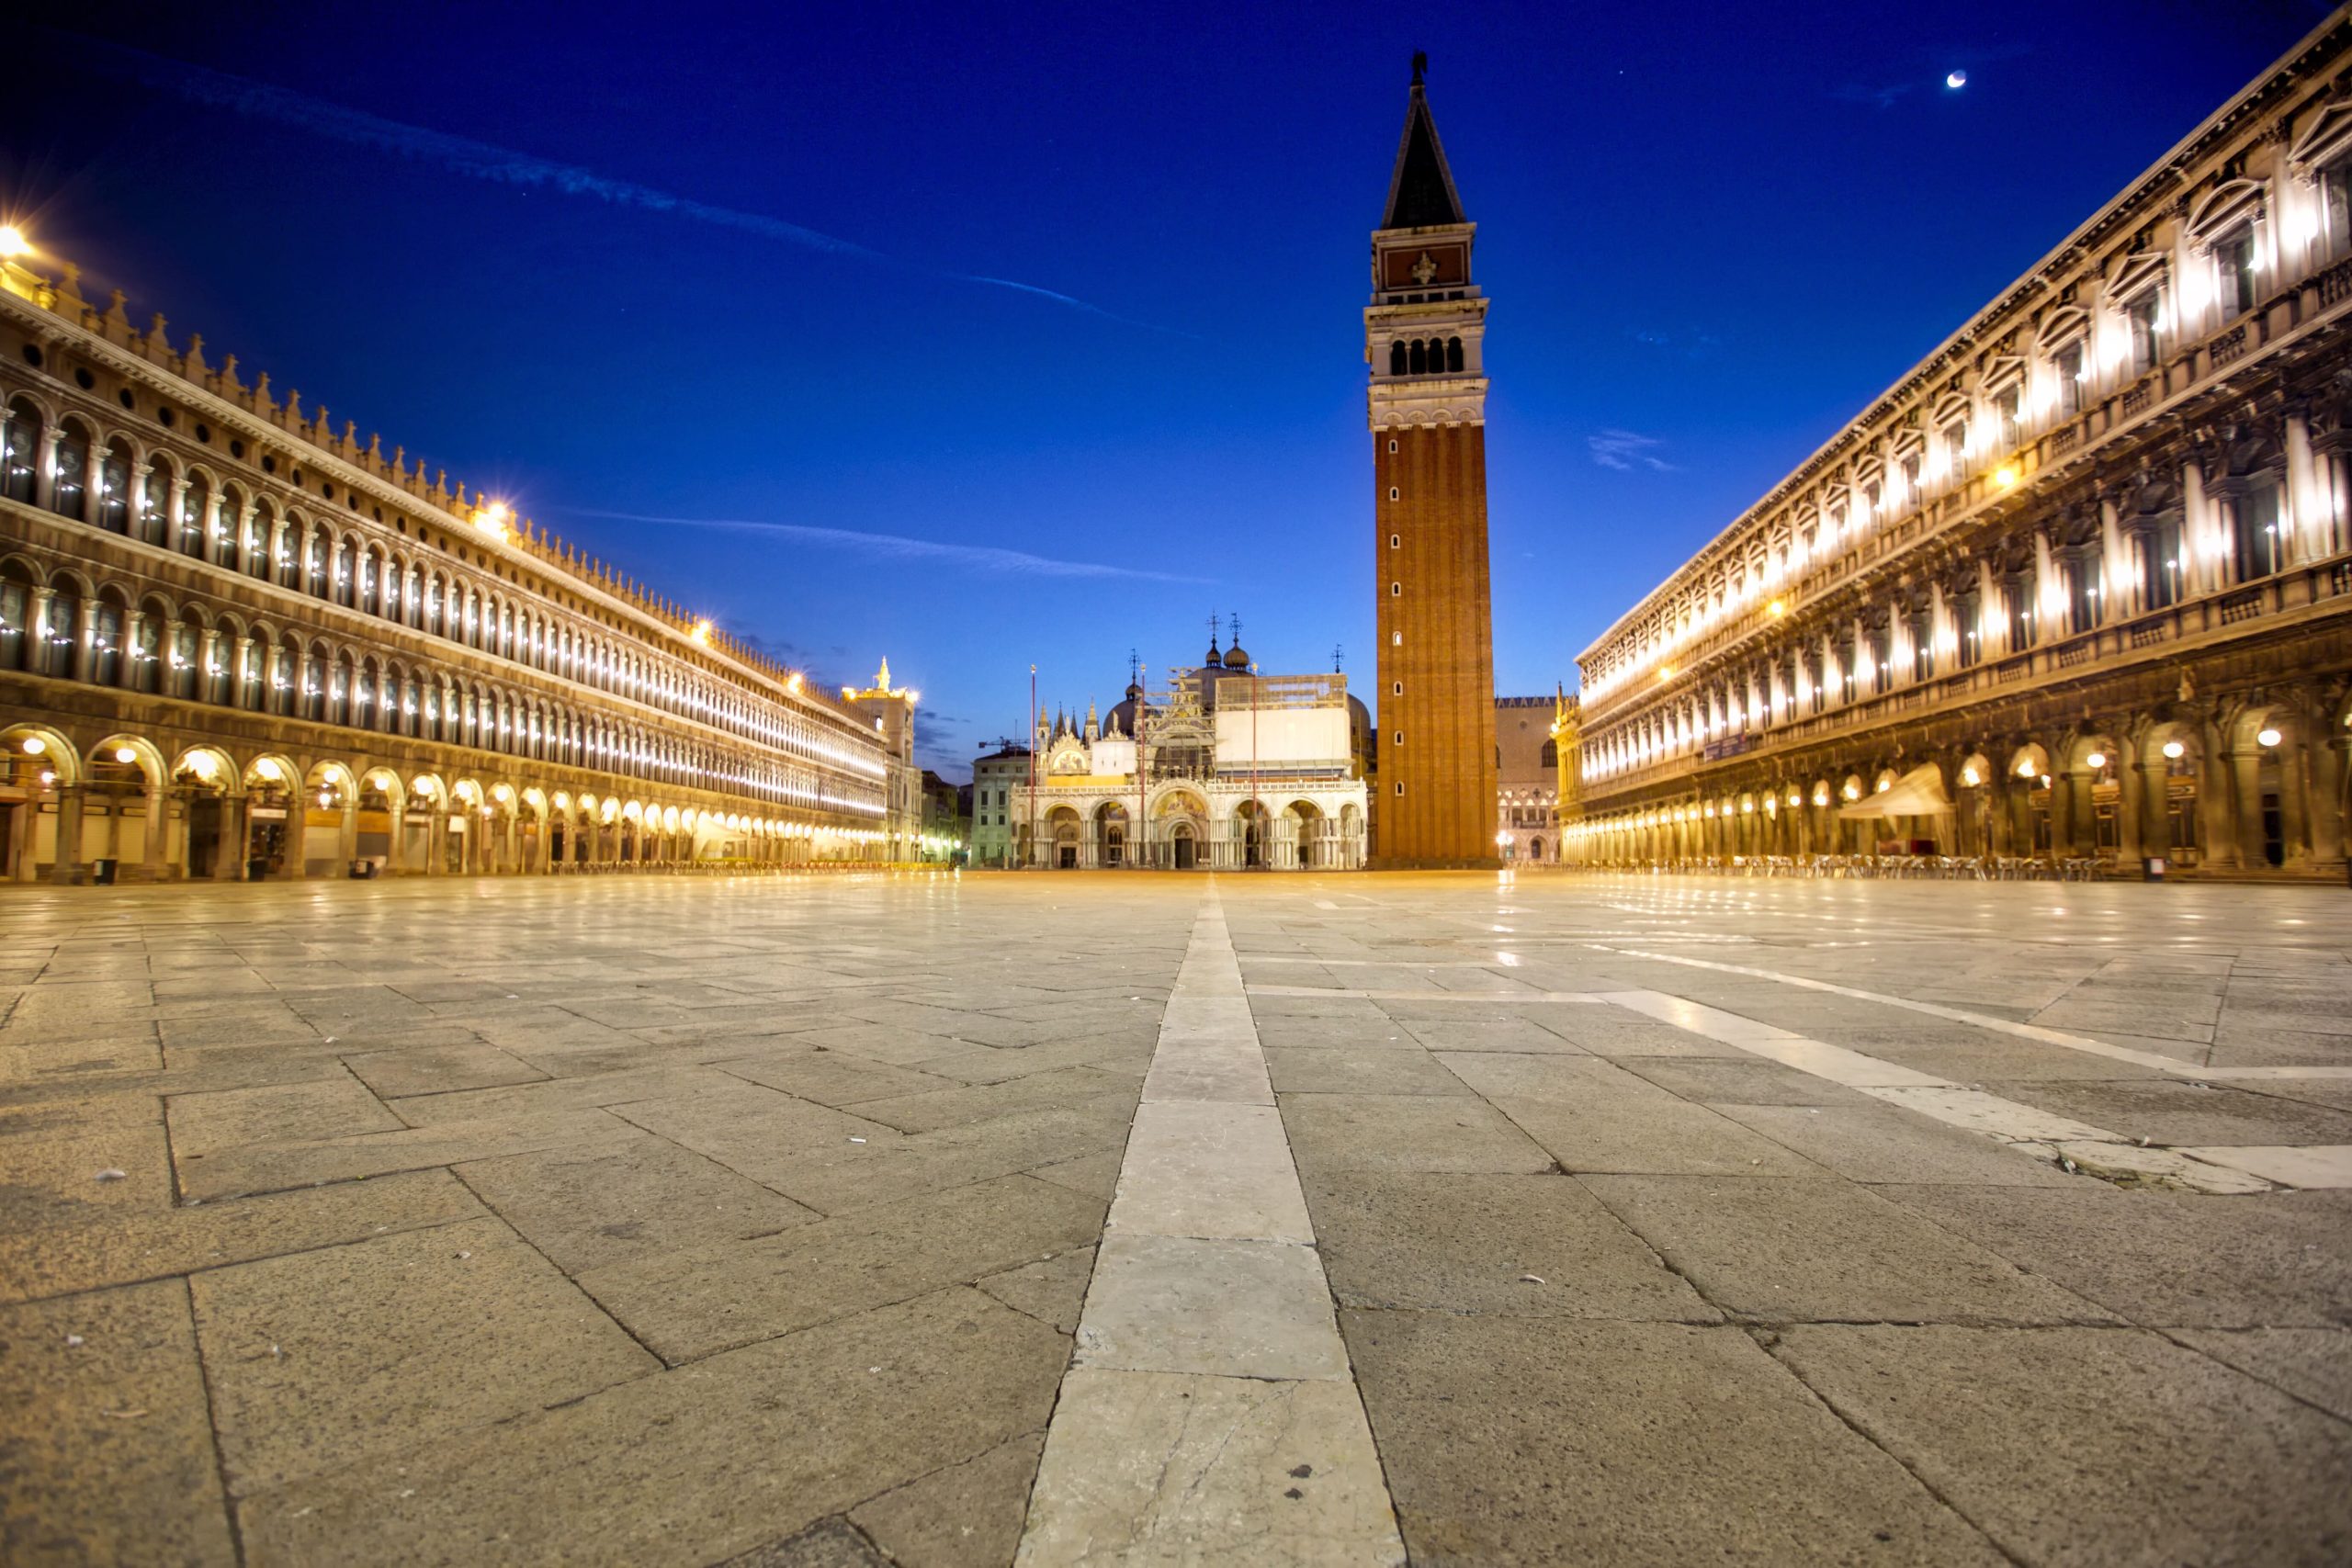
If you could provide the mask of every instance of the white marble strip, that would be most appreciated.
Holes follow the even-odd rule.
[[[2209,1146],[2188,1148],[2179,1151],[2209,1163],[2231,1168],[2290,1187],[2308,1189],[2352,1189],[2352,1145],[2319,1145],[2315,1146]]]
[[[1594,943],[1595,950],[1653,961],[1761,978],[1793,987],[1893,1007],[2153,1068],[2202,1077],[2212,1071],[2180,1058],[2120,1046],[2083,1036],[1928,1002],[1869,991],[1757,967]]]
[[[1600,999],[1743,1051],[1858,1090],[1939,1122],[2027,1149],[2041,1158],[2065,1157],[2102,1174],[2153,1175],[2203,1192],[2231,1193],[2267,1190],[2267,1185],[2249,1165],[2208,1160],[2203,1152],[2143,1147],[2123,1135],[1827,1043],[1808,1040],[1790,1031],[1702,1003],[1653,990],[1601,993]]]
[[[1359,989],[1260,985],[1250,987],[1251,994],[1271,997],[1310,997],[1387,1000],[1584,1004],[1600,1001],[1598,994],[1578,992],[1542,992],[1531,990],[1483,990],[1457,991],[1413,989]]]
[[[1404,1548],[1344,1345],[1212,876],[1163,1020],[1047,1438],[1017,1560],[1025,1568],[1124,1563],[1403,1564]]]

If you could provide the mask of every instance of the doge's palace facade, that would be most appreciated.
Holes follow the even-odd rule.
[[[2352,554],[2347,554],[2347,462],[2352,453],[2352,24],[2342,10],[2098,213],[1595,641],[1582,656],[1581,810],[1566,849],[1588,863],[1634,865],[1900,852],[2132,866],[2143,857],[2235,873],[2342,874],[2352,646]]]
[[[12,880],[338,875],[356,862],[392,873],[542,872],[721,863],[767,864],[878,859],[886,853],[884,746],[871,720],[492,503],[475,497],[289,392],[168,339],[163,319],[134,328],[119,295],[100,307],[30,254],[0,261],[0,871]]]

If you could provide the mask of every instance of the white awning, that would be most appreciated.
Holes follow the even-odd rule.
[[[1840,819],[1871,819],[1945,814],[1955,808],[1944,790],[1939,768],[1929,763],[1914,769],[1888,786],[1838,810]]]

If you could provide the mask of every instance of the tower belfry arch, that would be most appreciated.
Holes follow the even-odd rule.
[[[1373,295],[1364,313],[1370,427],[1374,444],[1380,793],[1374,820],[1373,864],[1394,866],[1486,866],[1498,863],[1495,844],[1497,788],[1486,489],[1484,338],[1488,302],[1472,278],[1476,225],[1467,220],[1426,98],[1426,56],[1417,52],[1404,125],[1379,227],[1372,234]]]

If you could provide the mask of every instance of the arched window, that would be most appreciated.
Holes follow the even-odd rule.
[[[151,600],[142,604],[127,652],[130,668],[130,685],[137,692],[153,694],[160,693],[164,669],[163,640],[170,619],[161,602]]]
[[[347,537],[335,542],[334,561],[334,601],[345,607],[356,607],[358,566],[356,552],[351,540]]]
[[[88,434],[76,422],[65,422],[56,446],[51,492],[51,510],[62,515],[78,519],[86,516],[86,477],[90,448]]]
[[[132,511],[131,458],[128,444],[119,437],[107,443],[100,461],[97,519],[99,525],[118,534],[130,535]]]
[[[333,541],[322,529],[312,526],[306,529],[305,550],[305,581],[307,590],[312,596],[326,599],[332,597]]]
[[[1548,739],[1542,746],[1540,756],[1540,765],[1546,769],[1556,769],[1559,764],[1558,750],[1556,741]]]
[[[170,514],[170,498],[174,470],[168,460],[157,458],[141,482],[133,536],[144,543],[169,548],[173,533],[173,520]]]
[[[359,608],[366,614],[376,615],[381,613],[382,573],[381,558],[372,548],[360,553],[357,564],[358,575],[357,592]]]
[[[109,593],[99,600],[94,618],[90,659],[90,678],[95,683],[109,686],[121,685],[124,661],[122,653],[125,616],[122,607]]]
[[[282,588],[300,589],[303,561],[311,551],[311,525],[301,520],[301,513],[287,513],[285,530],[277,542],[277,558],[272,565],[277,569],[277,584]]]
[[[219,705],[231,705],[234,699],[234,671],[232,667],[235,625],[232,621],[222,620],[215,624],[209,637],[200,637],[198,645],[198,689],[201,700]]]
[[[338,656],[334,662],[328,691],[329,705],[328,714],[331,723],[351,725],[356,693],[356,672],[348,654]]]
[[[1419,375],[1427,373],[1428,368],[1426,345],[1421,340],[1415,340],[1410,344],[1408,355],[1409,374]]]
[[[1408,356],[1405,344],[1401,341],[1396,341],[1392,343],[1389,359],[1389,374],[1400,376],[1408,373]]]
[[[266,580],[270,573],[269,555],[276,513],[266,502],[256,502],[250,517],[243,516],[245,510],[243,495],[232,487],[223,486],[222,513],[232,545],[243,553],[231,553],[225,558],[232,567],[241,566],[251,575]]]
[[[201,653],[203,629],[199,612],[190,607],[183,609],[177,621],[171,626],[164,660],[164,690],[167,696],[192,701],[197,695],[198,663]]]
[[[1453,373],[1461,373],[1464,367],[1463,344],[1459,337],[1448,339],[1445,347],[1446,370]]]
[[[36,501],[37,466],[40,456],[41,421],[32,403],[19,398],[8,402],[0,413],[0,496],[28,504]]]

